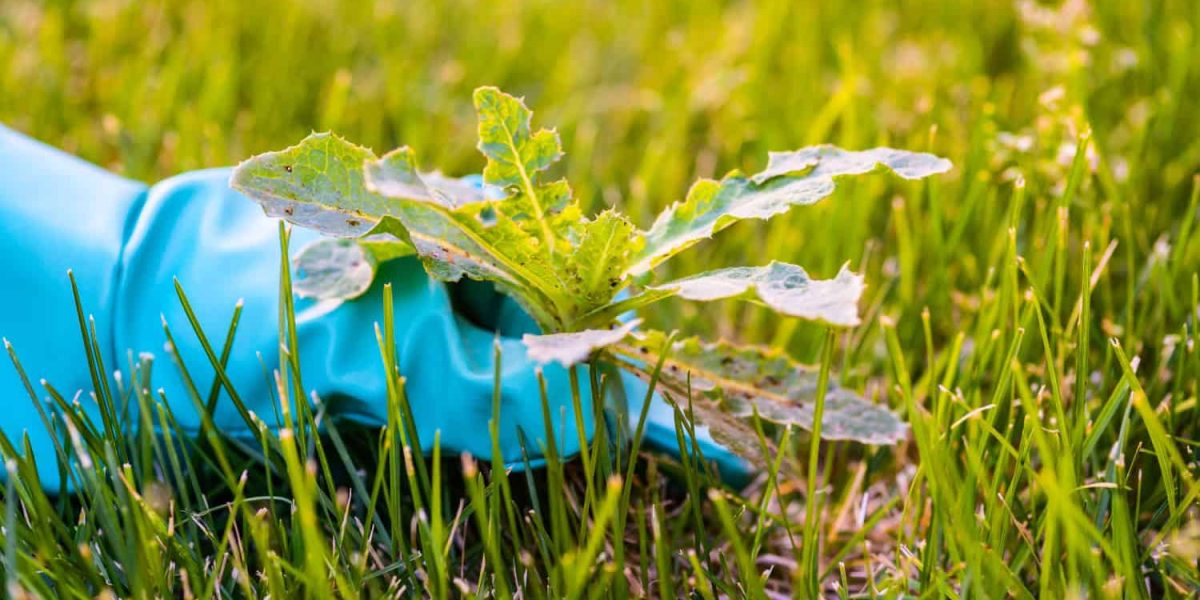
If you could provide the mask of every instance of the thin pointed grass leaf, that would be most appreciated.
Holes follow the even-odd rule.
[[[933,155],[879,147],[863,151],[847,151],[831,146],[815,146],[792,152],[771,153],[767,169],[749,177],[735,170],[720,181],[705,179],[694,184],[683,201],[674,204],[661,213],[646,234],[646,245],[638,254],[628,270],[630,275],[641,275],[676,254],[740,220],[753,218],[765,220],[784,213],[796,206],[813,204],[832,194],[836,188],[836,178],[864,174],[884,168],[906,179],[917,179],[950,170],[951,162]]]
[[[62,442],[62,437],[60,429],[56,427],[51,418],[51,413],[47,411],[47,403],[43,402],[34,389],[21,363],[13,346],[5,337],[3,343],[17,374],[37,413],[47,434],[51,440],[56,454],[60,478],[59,485],[61,489],[67,487],[67,477],[70,472],[68,465],[70,464],[66,449]],[[72,472],[71,479],[75,480]]]
[[[239,299],[235,306],[220,357],[220,361],[223,366],[228,367],[233,345],[236,335],[244,305],[243,301]],[[214,412],[221,388],[221,382],[219,378],[214,376],[209,389],[209,394],[205,403],[206,409],[210,414]]]
[[[594,330],[543,335],[525,334],[522,340],[527,349],[529,358],[540,364],[557,362],[566,367],[585,361],[595,352],[618,343],[625,339],[640,323],[641,319],[635,319],[614,329]]]
[[[856,326],[859,322],[857,305],[864,289],[863,278],[843,267],[835,278],[830,280],[812,279],[802,267],[773,260],[769,265],[758,267],[735,267],[716,270],[650,287],[649,291],[668,292],[688,300],[709,301],[730,298],[742,298],[759,301],[781,314],[822,322],[838,326]]]
[[[750,346],[736,346],[725,342],[705,343],[694,337],[673,343],[661,380],[665,387],[678,393],[690,386],[697,394],[693,405],[701,423],[707,425],[716,439],[735,437],[740,440],[733,450],[746,449],[758,445],[751,428],[728,428],[731,416],[740,423],[757,413],[761,419],[783,425],[793,425],[812,432],[818,373],[816,369],[799,364],[781,352]],[[826,396],[820,436],[827,440],[850,440],[868,444],[895,444],[907,436],[907,425],[887,408],[870,402],[849,391],[831,386]],[[660,332],[647,332],[638,335],[635,343],[618,346],[615,351],[645,365],[660,352],[666,338]],[[705,422],[706,416],[718,419],[714,422]]]
[[[201,345],[216,373],[217,378],[228,393],[244,423],[251,431],[256,428],[254,422],[232,383],[226,374],[225,369],[212,347],[192,308],[190,301],[184,291],[181,283],[176,279],[174,283],[175,290],[188,322]],[[182,363],[181,358],[174,349],[178,347],[174,341],[167,324],[165,317],[162,317],[162,325],[167,338],[167,345],[170,353],[175,360],[188,389],[197,405],[203,408],[204,404],[192,379],[187,373],[186,368]],[[202,415],[208,412],[201,410]]]

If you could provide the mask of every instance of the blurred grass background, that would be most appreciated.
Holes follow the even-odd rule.
[[[427,167],[460,175],[480,169],[470,91],[488,83],[526,97],[538,125],[558,127],[567,152],[563,170],[590,206],[617,205],[644,227],[697,178],[764,166],[767,152],[826,142],[853,149],[882,145],[939,153],[956,164],[951,174],[916,186],[883,176],[847,181],[833,198],[766,223],[741,223],[670,264],[678,275],[778,258],[830,277],[845,260],[867,275],[864,326],[841,336],[840,380],[906,413],[914,423],[914,445],[866,455],[840,444],[827,456],[822,480],[838,493],[828,518],[829,549],[851,538],[845,527],[859,492],[881,480],[902,500],[882,525],[883,547],[921,549],[880,555],[901,587],[919,569],[922,589],[948,591],[971,582],[1014,584],[995,574],[1009,568],[1031,591],[1064,592],[1063,579],[1095,592],[1119,578],[1114,564],[1162,571],[1142,591],[1195,593],[1196,546],[1154,546],[1195,516],[1193,478],[1161,482],[1165,449],[1178,448],[1194,473],[1200,426],[1197,409],[1200,242],[1195,234],[1200,141],[1200,1],[1176,0],[1039,3],[1026,0],[857,2],[664,0],[437,2],[176,0],[74,2],[3,0],[0,11],[0,121],[130,177],[152,181],[189,169],[232,164],[252,154],[293,144],[312,130],[330,130],[380,151],[411,144]],[[647,315],[652,325],[785,347],[802,359],[814,360],[822,332],[742,303],[697,306],[668,302]],[[1090,442],[1030,450],[1037,430],[1058,434],[1049,408],[1066,404]],[[1131,413],[1126,398],[1148,399],[1171,437],[1166,441]],[[1110,508],[1126,497],[1138,511],[1129,526],[1111,521]],[[1100,558],[1092,534],[1129,555],[1120,561]],[[1079,294],[1092,273],[1098,274],[1086,310]],[[979,548],[995,549],[1004,564],[987,563]],[[891,348],[880,317],[897,324]],[[1129,395],[1134,368],[1142,390]],[[1109,340],[1135,358],[1131,366]]]

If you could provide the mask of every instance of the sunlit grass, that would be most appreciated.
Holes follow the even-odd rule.
[[[947,156],[956,170],[934,181],[909,185],[880,177],[845,183],[830,200],[766,224],[745,222],[672,263],[678,276],[772,255],[831,277],[847,256],[868,282],[861,327],[837,335],[745,304],[666,304],[646,315],[650,325],[782,347],[804,360],[825,363],[843,384],[902,412],[913,429],[909,442],[890,448],[814,443],[803,433],[766,430],[787,449],[745,490],[722,489],[705,464],[630,450],[628,433],[599,472],[551,454],[545,469],[508,474],[464,457],[416,458],[403,387],[389,389],[389,425],[377,431],[324,419],[297,384],[295,354],[280,357],[278,398],[292,424],[288,434],[270,432],[245,415],[255,436],[231,440],[208,423],[197,437],[176,429],[169,406],[236,401],[225,382],[195,381],[188,397],[164,399],[130,384],[162,369],[188,369],[166,354],[149,359],[81,355],[106,419],[91,423],[70,401],[74,394],[28,373],[26,390],[2,390],[9,402],[37,402],[66,434],[61,451],[88,459],[68,472],[79,493],[47,497],[17,439],[5,439],[4,556],[9,594],[52,597],[233,595],[285,597],[399,594],[559,596],[824,594],[849,596],[1188,597],[1197,593],[1197,479],[1200,265],[1196,226],[1200,156],[1200,12],[1191,2],[1101,3],[1054,9],[1021,2],[730,3],[633,1],[444,3],[16,2],[0,7],[0,120],[131,177],[152,180],[192,168],[229,164],[327,128],[380,150],[406,143],[424,149],[424,163],[458,175],[480,169],[468,92],[486,83],[529,96],[543,122],[560,124],[571,182],[592,205],[617,204],[642,226],[698,177],[757,167],[765,151],[828,142],[855,149],[883,144]],[[204,335],[212,363],[255,359],[222,353],[231,323],[169,323],[163,337]],[[140,407],[138,424],[118,419],[127,402]],[[390,343],[380,343],[380,368],[393,364]],[[389,313],[380,309],[380,340],[388,340]]]

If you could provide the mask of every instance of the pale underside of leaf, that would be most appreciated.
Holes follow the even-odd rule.
[[[661,383],[678,393],[701,392],[702,398],[729,415],[746,419],[756,412],[764,420],[780,424],[792,425],[812,431],[818,376],[817,369],[796,363],[782,353],[755,347],[740,347],[725,343],[705,343],[693,338],[672,344],[660,378]],[[908,428],[896,415],[884,407],[870,402],[847,390],[832,386],[826,396],[822,424],[822,439],[851,440],[869,444],[894,444],[906,438]],[[659,355],[666,337],[657,331],[639,334],[634,343],[618,345],[617,352],[647,365]],[[727,436],[737,432],[726,431]]]
[[[689,300],[708,301],[730,298],[742,298],[759,301],[781,314],[823,322],[838,326],[856,326],[859,322],[857,305],[864,288],[863,278],[843,267],[836,277],[830,280],[813,280],[800,266],[774,261],[767,265],[759,267],[735,267],[716,270],[647,288],[652,291],[667,292]]]
[[[527,349],[528,357],[538,363],[543,364],[557,362],[565,367],[584,362],[597,351],[621,342],[640,324],[640,320],[636,319],[612,329],[591,330],[543,335],[525,334],[522,339]]]
[[[313,242],[303,247],[293,260],[295,271],[293,282],[293,291],[301,297],[319,300],[348,300],[360,296],[370,288],[379,265],[387,261],[414,254],[414,249],[408,244],[400,240],[363,238],[358,240],[338,238],[325,238]]]
[[[521,265],[515,263],[498,243],[504,241],[497,231],[488,232],[479,217],[479,207],[470,202],[449,201],[430,187],[427,179],[418,173],[410,150],[402,148],[364,166],[366,188],[388,198],[394,206],[394,216],[381,221],[372,233],[392,236],[410,242],[432,275],[443,281],[456,281],[465,276],[480,280],[488,280],[517,286],[532,285],[531,277],[523,276]],[[483,191],[479,190],[479,200],[483,200]]]
[[[386,154],[377,160],[368,161],[364,166],[365,183],[368,190],[388,198],[401,198],[431,202],[452,208],[486,200],[484,188],[461,179],[447,177],[438,172],[422,173],[418,170],[414,154],[408,147],[401,147]]]
[[[313,133],[293,147],[255,156],[237,165],[231,177],[230,185],[260,204],[268,216],[284,219],[294,224],[336,237],[357,237],[369,231],[383,215],[390,214],[389,202],[381,196],[371,193],[365,188],[362,172],[364,161],[374,159],[373,152],[328,133]]]
[[[800,174],[813,178],[820,178],[866,174],[884,167],[903,178],[913,180],[948,171],[953,166],[950,161],[932,154],[881,147],[860,151],[848,151],[829,145],[818,145],[795,151],[769,152],[767,168],[751,177],[755,183],[761,184],[773,178],[793,174]]]
[[[377,162],[373,152],[330,133],[313,133],[296,145],[279,151],[261,154],[244,161],[235,168],[230,181],[230,185],[260,204],[268,216],[281,218],[293,224],[336,237],[359,237],[369,232],[383,216],[396,215],[396,206],[389,198],[367,187],[364,175],[364,164]],[[454,207],[483,200],[484,191],[468,182],[435,173],[417,173],[414,166],[412,175],[418,185],[408,190],[424,198]],[[402,153],[411,160],[411,151],[402,149],[391,153],[386,158],[396,161]]]
[[[485,238],[472,230],[470,225],[460,222],[458,216],[445,208],[419,201],[399,200],[405,206],[398,217],[386,217],[371,231],[373,235],[393,236],[411,244],[424,262],[428,272],[438,280],[449,282],[457,281],[465,276],[475,279],[518,285],[523,283],[500,258]]]
[[[325,238],[303,247],[294,260],[295,274],[293,289],[298,296],[319,300],[350,299],[360,296],[368,290],[374,277],[376,265],[374,258],[355,240]]]
[[[646,244],[627,270],[632,275],[643,274],[673,255],[713,235],[736,221],[746,219],[767,219],[786,212],[795,206],[813,204],[832,194],[836,188],[836,178],[863,174],[884,168],[906,179],[917,179],[949,170],[950,162],[931,154],[881,148],[855,152],[842,150],[831,146],[816,146],[792,152],[771,153],[767,169],[750,177],[734,172],[720,181],[702,180],[694,185],[683,202],[677,202],[661,213],[645,236]]]
[[[553,310],[565,295],[561,291],[561,278],[554,272],[550,256],[542,242],[501,209],[512,201],[485,199],[483,189],[466,201],[431,187],[430,177],[418,173],[411,150],[402,148],[365,165],[365,182],[368,189],[389,199],[393,214],[381,220],[372,233],[390,235],[408,242],[414,247],[430,275],[442,281],[456,281],[462,277],[495,282],[512,294],[543,327],[557,331],[562,325]]]
[[[465,276],[477,280],[494,282],[515,298],[542,327],[558,326],[557,319],[547,309],[551,302],[538,286],[539,277],[530,271],[530,265],[518,262],[498,247],[504,244],[503,240],[482,231],[483,227],[473,215],[461,213],[433,203],[410,200],[396,200],[400,208],[397,217],[384,217],[373,231],[374,234],[385,235],[405,241],[413,246],[429,274],[440,281],[453,282]],[[510,235],[520,235],[517,231]]]

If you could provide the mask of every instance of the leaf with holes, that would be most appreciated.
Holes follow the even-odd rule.
[[[530,113],[519,100],[490,88],[476,94],[480,123],[481,149],[488,158],[491,172],[484,170],[486,186],[511,192],[502,198],[443,193],[433,187],[430,178],[419,173],[413,152],[405,147],[366,164],[366,188],[393,201],[392,213],[374,232],[388,233],[412,243],[431,274],[441,280],[454,281],[463,276],[496,282],[514,294],[548,332],[562,330],[579,314],[610,301],[619,289],[630,253],[637,247],[636,228],[615,211],[607,211],[592,219],[584,219],[565,181],[540,184],[537,173],[558,157],[556,137],[553,152],[536,139],[549,139],[546,132],[529,133]]]
[[[392,207],[386,199],[365,189],[362,167],[364,162],[375,158],[373,152],[329,133],[314,133],[292,147],[255,156],[239,164],[233,171],[230,185],[261,205],[268,216],[281,218],[294,224],[337,237],[358,237],[368,232],[381,217],[392,213]]]
[[[588,307],[600,306],[610,301],[622,286],[624,270],[632,253],[637,249],[641,242],[635,227],[620,213],[610,209],[579,225],[579,242],[560,270],[567,281],[570,293]]]
[[[569,300],[555,266],[541,241],[498,208],[510,201],[491,199],[481,192],[478,196],[451,195],[430,185],[430,180],[419,173],[412,150],[403,147],[365,165],[366,188],[388,198],[394,213],[382,219],[372,233],[402,240],[412,245],[429,273],[441,281],[454,282],[465,276],[477,280],[495,282],[515,298],[545,329],[556,330],[562,326],[560,312],[554,312]]]
[[[369,149],[356,145],[330,133],[313,133],[291,148],[259,155],[242,162],[233,170],[230,185],[260,204],[268,216],[280,218],[297,225],[336,237],[359,237],[368,233],[382,217],[395,215],[397,208],[385,195],[368,189],[365,183],[364,164],[375,161],[377,156]],[[483,200],[482,188],[458,179],[436,173],[414,173],[415,182],[410,188],[445,203],[460,205]],[[406,148],[387,155],[393,160],[406,153]]]
[[[521,99],[486,86],[474,93],[480,151],[486,161],[477,182],[420,171],[414,152],[405,146],[381,156],[329,134],[313,134],[294,147],[252,158],[237,167],[231,183],[261,204],[268,214],[351,241],[320,242],[298,256],[297,291],[316,298],[349,298],[365,292],[381,261],[414,251],[431,277],[448,283],[465,277],[494,283],[529,313],[546,335],[524,337],[530,359],[543,363],[615,362],[635,371],[651,362],[653,345],[666,345],[660,334],[638,335],[639,343],[627,343],[635,324],[621,322],[623,315],[672,296],[699,301],[738,298],[763,305],[777,313],[838,326],[856,326],[864,279],[844,268],[832,280],[813,279],[800,266],[779,262],[758,266],[732,266],[652,285],[648,271],[741,219],[767,219],[832,195],[841,177],[886,170],[908,180],[948,171],[951,163],[934,155],[884,148],[852,152],[824,145],[770,155],[766,168],[752,176],[733,171],[721,180],[700,180],[644,232],[614,209],[587,216],[565,179],[551,179],[550,170],[562,157],[562,144],[554,129],[533,128],[533,114]],[[688,340],[674,345],[660,391],[678,400],[694,389],[702,393],[689,399],[695,417],[709,427],[715,439],[761,463],[772,442],[758,439],[746,418],[754,413],[769,421],[811,428],[815,374],[778,352]],[[827,395],[823,437],[891,444],[905,435],[905,427],[892,412],[836,387]],[[635,283],[643,289],[626,292]]]
[[[664,386],[678,394],[685,394],[689,388],[737,418],[750,418],[756,410],[760,418],[775,423],[792,425],[808,430],[812,429],[818,374],[816,369],[795,362],[784,353],[756,347],[737,346],[723,342],[705,343],[694,337],[671,344],[660,380]],[[869,444],[893,444],[905,439],[907,427],[900,418],[885,407],[870,402],[849,391],[832,385],[826,396],[822,426],[822,438],[830,440],[851,440]],[[647,332],[638,336],[633,343],[621,345],[614,351],[632,360],[626,364],[632,368],[649,363],[664,350],[666,335],[658,332]],[[757,443],[746,439],[743,443]]]
[[[474,92],[474,100],[478,121],[479,150],[488,160],[483,172],[484,183],[512,191],[512,198],[497,208],[515,220],[528,222],[531,228],[537,232],[549,253],[555,253],[557,235],[550,223],[550,216],[565,207],[570,200],[569,188],[564,180],[548,183],[540,182],[540,173],[562,157],[561,143],[556,131],[544,129],[531,131],[532,113],[520,99],[504,93],[494,87],[481,87]]]
[[[650,287],[649,290],[669,293],[689,300],[708,301],[730,298],[742,298],[760,302],[781,314],[818,321],[837,326],[856,326],[859,322],[857,305],[864,289],[863,278],[843,267],[835,278],[830,280],[812,279],[802,267],[774,261],[767,265],[759,267],[735,267],[716,270]]]
[[[854,152],[828,146],[815,146],[792,152],[771,153],[767,169],[750,177],[735,171],[720,181],[702,180],[693,185],[684,201],[675,203],[659,215],[652,227],[645,233],[646,245],[636,257],[628,272],[633,275],[643,274],[667,259],[738,221],[745,219],[767,219],[786,212],[795,206],[813,204],[832,194],[836,188],[836,179],[843,176],[860,175],[885,168],[906,179],[918,179],[949,170],[950,162],[931,154],[883,148]]]

